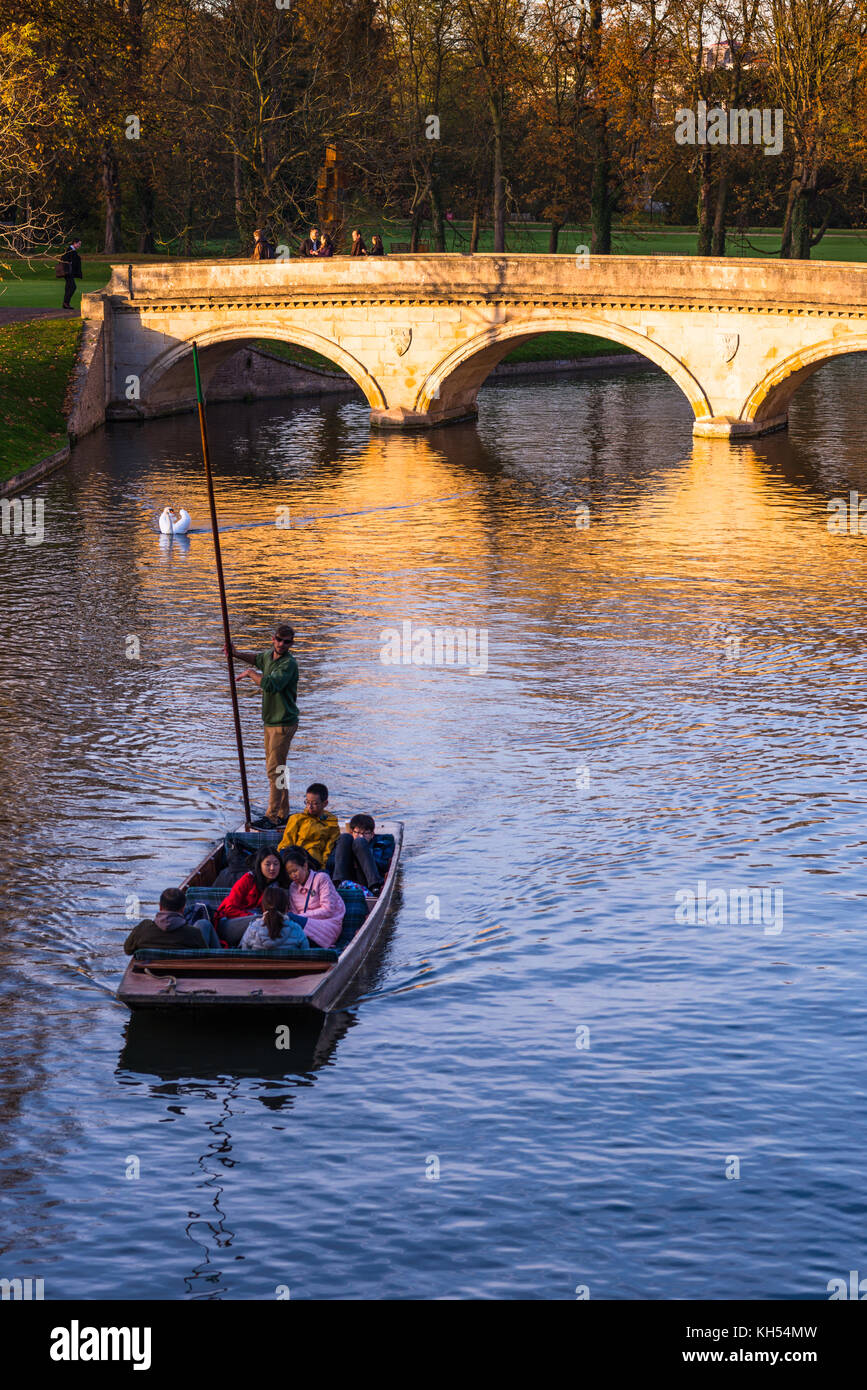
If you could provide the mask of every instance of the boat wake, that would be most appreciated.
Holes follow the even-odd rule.
[[[307,525],[313,525],[325,520],[367,515],[395,511],[406,511],[453,500],[458,500],[478,493],[482,488],[474,488],[458,493],[432,498],[426,498],[416,502],[378,506],[353,510],[314,514],[291,519],[287,522],[286,529],[295,529]],[[247,522],[231,522],[218,526],[219,533],[247,530],[273,528],[274,520]],[[210,533],[210,526],[194,526],[185,533],[190,536]]]

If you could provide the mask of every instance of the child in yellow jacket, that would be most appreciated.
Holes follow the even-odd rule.
[[[332,813],[327,812],[328,790],[324,784],[314,783],[307,788],[305,799],[305,811],[296,813],[290,816],[278,848],[282,850],[292,846],[305,850],[323,868],[337,840],[340,830],[338,818]]]

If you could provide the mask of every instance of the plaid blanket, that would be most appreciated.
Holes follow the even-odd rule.
[[[339,958],[336,949],[315,948],[304,951],[286,948],[277,948],[255,952],[237,949],[214,949],[166,950],[155,948],[144,948],[136,951],[134,956],[135,962],[144,963],[174,959],[181,955],[184,959],[213,959],[222,961],[235,959],[244,960],[277,960],[322,961],[333,962]]]

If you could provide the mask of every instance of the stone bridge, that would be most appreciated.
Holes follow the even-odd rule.
[[[215,371],[248,340],[275,339],[309,349],[332,361],[357,383],[369,403],[372,425],[401,428],[429,427],[474,416],[479,386],[507,353],[541,333],[568,331],[598,335],[640,353],[670,376],[691,403],[696,435],[750,436],[784,426],[792,393],[821,363],[841,354],[867,350],[867,266],[850,263],[632,256],[598,257],[525,254],[434,254],[357,260],[205,261],[115,266],[106,290],[83,297],[91,413],[111,418],[145,417],[186,408],[194,403],[191,344],[198,342],[205,393]]]

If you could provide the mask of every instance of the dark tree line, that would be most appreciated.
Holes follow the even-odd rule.
[[[732,227],[782,225],[780,255],[807,257],[828,225],[863,225],[867,201],[863,158],[867,120],[866,0],[198,0],[7,0],[0,23],[0,222],[8,244],[34,246],[74,227],[105,252],[188,252],[215,236],[245,248],[255,226],[266,225],[275,239],[292,241],[316,213],[316,185],[326,146],[336,144],[348,174],[348,212],[408,224],[410,241],[444,248],[449,219],[470,223],[465,249],[475,250],[482,225],[492,226],[495,250],[517,242],[509,228],[527,216],[549,223],[552,252],[567,221],[589,222],[591,251],[609,252],[613,225],[656,209],[667,221],[697,226],[700,252],[721,254]],[[698,106],[783,111],[782,149],[769,156],[761,145],[677,141],[677,112]]]

